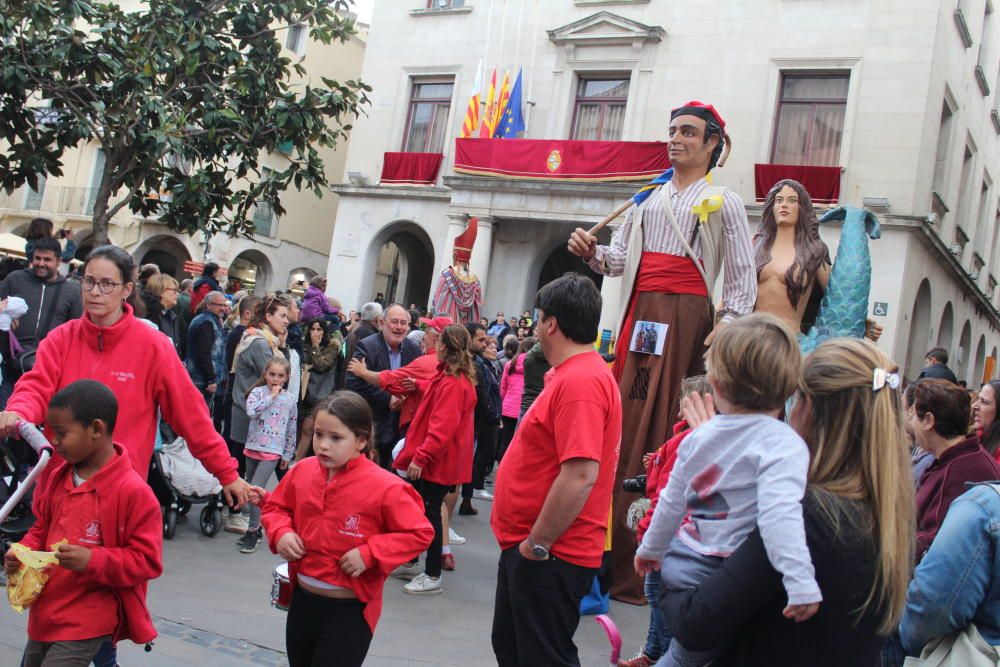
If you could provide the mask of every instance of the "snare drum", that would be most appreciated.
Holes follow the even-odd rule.
[[[273,582],[270,597],[270,605],[282,611],[288,611],[292,595],[292,587],[289,576],[288,565],[287,561],[277,565],[272,572]]]

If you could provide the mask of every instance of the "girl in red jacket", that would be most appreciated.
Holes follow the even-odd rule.
[[[418,575],[416,561],[401,568],[397,574],[402,577],[414,577],[403,589],[409,594],[440,594],[443,588],[440,581],[443,537],[441,508],[444,497],[458,485],[471,481],[474,440],[474,409],[476,404],[475,371],[469,349],[469,334],[464,326],[450,325],[444,329],[437,343],[437,356],[440,363],[438,372],[430,382],[418,382],[423,398],[407,432],[405,445],[395,462],[395,467],[405,472],[419,491],[424,503],[426,515],[434,529],[434,539],[427,551],[424,573]]]
[[[37,521],[20,543],[31,549],[46,551],[62,540],[54,553],[59,565],[48,566],[50,578],[29,611],[27,644],[22,665],[29,667],[53,664],[88,665],[105,642],[126,639],[145,644],[157,636],[145,604],[147,582],[162,573],[162,527],[158,503],[150,488],[132,467],[128,454],[111,440],[118,412],[118,402],[109,388],[94,380],[80,380],[65,387],[51,399],[46,422],[54,435],[53,444],[62,461],[36,494],[33,509]],[[5,556],[5,568],[9,577],[22,566],[11,549]]]
[[[314,414],[313,456],[296,463],[269,496],[261,487],[251,487],[263,509],[262,520],[270,549],[288,560],[293,590],[286,627],[286,646],[290,667],[309,667],[316,664],[347,667],[363,665],[381,609],[383,583],[390,572],[428,547],[434,531],[425,518],[419,496],[404,480],[371,462],[372,414],[367,402],[355,392],[339,391],[320,402]]]

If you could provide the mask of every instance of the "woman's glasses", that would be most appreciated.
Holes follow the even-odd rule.
[[[125,283],[112,281],[109,279],[102,279],[97,281],[88,275],[81,280],[81,287],[84,292],[92,292],[95,285],[99,288],[100,292],[106,295],[111,293],[115,288],[124,284]]]

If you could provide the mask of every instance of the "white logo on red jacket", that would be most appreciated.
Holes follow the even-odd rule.
[[[80,541],[82,543],[97,545],[102,545],[101,525],[99,520],[92,520],[85,526],[84,534]]]
[[[111,371],[110,374],[111,376],[120,382],[126,382],[136,379],[134,373],[127,371]]]
[[[340,533],[349,536],[358,538],[362,538],[365,536],[359,531],[361,519],[360,515],[356,514],[348,515],[344,520],[344,528],[337,531]]]

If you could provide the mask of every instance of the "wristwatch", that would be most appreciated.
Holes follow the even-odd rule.
[[[539,560],[548,560],[550,557],[550,553],[547,548],[534,542],[534,541],[529,534],[528,541],[532,555]]]

